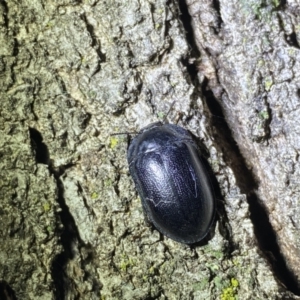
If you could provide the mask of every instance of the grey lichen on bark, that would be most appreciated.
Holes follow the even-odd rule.
[[[298,298],[280,284],[257,242],[249,208],[249,199],[258,198],[264,203],[281,248],[292,269],[296,251],[292,246],[298,245],[297,166],[296,131],[290,130],[296,123],[297,95],[297,47],[291,45],[297,38],[295,6],[288,2],[283,7],[275,1],[262,5],[258,2],[232,2],[201,1],[190,3],[171,1],[92,1],[27,1],[21,3],[12,1],[0,3],[0,72],[2,106],[0,111],[1,205],[0,289],[9,286],[18,299],[268,299]],[[189,130],[204,145],[207,157],[220,187],[219,216],[210,236],[202,246],[190,247],[176,243],[145,224],[141,204],[129,174],[126,159],[127,138],[110,134],[127,131],[137,131],[152,122],[162,120],[175,100],[174,106],[167,118]],[[222,108],[233,139],[222,138],[210,110],[208,90]],[[237,169],[253,174],[253,186],[246,188],[245,176],[237,174]],[[185,13],[190,18],[195,44],[187,38]],[[236,142],[241,152],[237,154],[230,144]],[[293,147],[278,147],[288,140]],[[244,169],[235,168],[245,163]],[[197,73],[191,73],[193,66]]]

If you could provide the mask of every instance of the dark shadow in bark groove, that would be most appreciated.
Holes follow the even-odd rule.
[[[231,131],[225,119],[221,108],[217,100],[214,96],[213,92],[209,89],[208,85],[208,81],[206,78],[202,84],[202,92],[206,100],[206,104],[212,115],[212,126],[214,127],[217,137],[218,142],[218,146],[223,153],[226,161],[234,171],[237,183],[242,193],[248,194],[257,188],[257,184],[252,173],[246,166],[245,160],[241,154],[238,146],[231,133]]]
[[[43,138],[40,132],[37,130],[33,128],[29,128],[29,132],[31,141],[31,146],[32,148],[35,152],[35,158],[37,163],[48,164],[49,162],[49,152],[47,147],[45,143],[43,143]]]
[[[64,269],[68,261],[73,258],[72,248],[76,241],[80,241],[79,234],[77,230],[75,222],[64,200],[64,189],[60,177],[69,166],[60,169],[60,171],[57,171],[51,166],[48,148],[43,142],[42,134],[37,130],[33,128],[29,128],[30,137],[31,141],[31,145],[35,152],[36,162],[49,165],[49,170],[56,180],[58,193],[58,202],[62,211],[57,215],[56,219],[61,221],[63,225],[63,230],[57,233],[60,235],[60,240],[63,247],[63,252],[56,256],[52,264],[51,272],[54,284],[54,292],[56,300],[65,299],[67,289],[69,281]]]
[[[295,32],[292,32],[292,33],[288,35],[286,33],[285,35],[285,39],[286,41],[289,45],[298,49],[300,49],[299,42],[298,44],[297,36]]]
[[[213,6],[217,13],[217,28],[214,27],[215,34],[219,33],[220,29],[221,29],[221,25],[223,22],[221,16],[220,8],[220,4],[219,0],[213,0],[212,2],[212,6]]]
[[[65,269],[69,261],[73,259],[75,254],[73,249],[76,247],[76,249],[85,248],[89,248],[89,245],[86,245],[81,239],[77,228],[76,223],[65,201],[64,194],[64,187],[62,182],[60,178],[64,173],[67,169],[73,166],[72,164],[61,167],[59,170],[55,170],[52,166],[49,167],[50,171],[54,176],[57,184],[58,194],[58,202],[60,206],[61,210],[57,215],[57,220],[61,221],[63,225],[63,229],[58,233],[60,236],[60,241],[63,247],[63,252],[56,256],[52,263],[51,272],[52,277],[54,284],[54,294],[56,300],[65,300],[67,297],[69,287],[73,284],[72,279],[68,277],[68,275]],[[96,293],[96,294],[100,295],[101,284],[94,280],[93,289]],[[85,270],[85,264],[90,262],[89,261],[91,258],[89,256],[86,260],[82,261],[82,269]],[[88,278],[89,275],[86,271],[85,274]]]
[[[276,236],[272,227],[265,209],[262,206],[256,196],[257,195],[252,194],[248,198],[250,213],[250,217],[254,225],[254,229],[260,248],[271,264],[273,270],[280,282],[284,284],[290,291],[297,295],[300,295],[300,290],[297,281],[296,277],[290,272],[282,255],[279,247],[276,241]]]
[[[78,231],[74,220],[70,212],[68,207],[65,202],[64,195],[64,188],[62,183],[60,177],[64,172],[67,168],[64,168],[59,171],[57,171],[50,167],[51,172],[54,176],[57,184],[58,194],[58,202],[60,206],[61,210],[57,216],[57,220],[61,221],[63,225],[63,229],[58,233],[60,236],[60,241],[63,247],[63,252],[56,256],[52,263],[51,273],[54,284],[54,294],[56,300],[63,300],[67,298],[68,287],[71,283],[66,272],[65,271],[68,261],[74,257],[73,248],[80,239]]]
[[[50,173],[53,175],[56,181],[58,193],[58,200],[61,210],[55,218],[63,224],[63,229],[57,233],[60,235],[60,241],[63,247],[63,252],[56,256],[52,263],[51,270],[52,277],[54,284],[54,291],[55,299],[60,300],[65,300],[69,279],[64,269],[68,261],[73,258],[72,248],[76,241],[80,240],[78,232],[73,218],[69,211],[64,199],[64,189],[60,177],[68,167],[63,167],[60,171],[56,171],[51,165],[48,148],[44,142],[43,144],[43,138],[41,133],[37,130],[33,128],[29,128],[29,132],[31,141],[31,145],[35,153],[36,163],[48,164]],[[57,228],[60,227],[58,223]]]
[[[3,10],[1,14],[4,22],[4,28],[9,28],[8,16],[7,18],[8,14],[9,16],[8,6],[6,2],[7,1],[1,1],[0,3],[2,6]]]
[[[191,57],[200,57],[200,53],[196,45],[193,33],[193,29],[191,23],[191,17],[189,14],[188,10],[187,5],[184,0],[180,0],[179,3],[179,8],[181,13],[179,16],[181,20],[185,30],[185,35],[188,43],[192,52]],[[189,62],[189,57],[186,57],[181,60],[182,64],[186,67],[192,81],[194,83],[197,79],[197,66],[194,64]]]
[[[0,299],[3,300],[17,300],[17,298],[14,291],[13,290],[6,281],[2,280],[0,280]]]
[[[193,29],[191,23],[191,17],[189,14],[187,5],[185,1],[186,0],[179,0],[179,7],[181,14],[182,15],[179,15],[180,18],[184,27],[185,31],[186,38],[188,43],[191,47],[191,50],[194,52],[190,55],[193,57],[199,57],[200,55],[200,53],[196,46],[195,40],[194,38]]]

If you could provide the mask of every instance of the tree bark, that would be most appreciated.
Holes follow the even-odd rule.
[[[135,0],[121,1],[38,1],[0,1],[0,83],[1,89],[0,134],[0,208],[2,244],[0,248],[0,298],[7,299],[294,299],[300,299],[299,247],[299,139],[297,134],[300,129],[297,115],[299,104],[299,4],[291,1],[139,1]],[[167,119],[189,130],[201,145],[212,170],[218,209],[216,223],[207,239],[202,244],[191,247],[170,240],[145,223],[141,203],[128,172],[126,150],[129,142],[125,135],[111,135],[120,132],[137,132],[150,123],[163,120],[173,103]]]

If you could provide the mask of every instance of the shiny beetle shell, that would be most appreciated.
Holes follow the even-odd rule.
[[[199,153],[198,148],[188,131],[176,125],[169,124],[153,123],[143,129],[133,140],[129,146],[127,156],[130,172],[141,199],[144,210],[149,220],[161,233],[174,240],[183,243],[190,244],[198,242],[204,238],[207,234],[213,221],[215,212],[215,202],[207,171],[204,166]]]

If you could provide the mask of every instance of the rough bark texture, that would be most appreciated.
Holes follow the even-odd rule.
[[[29,1],[0,1],[0,75],[1,97],[0,124],[0,196],[1,239],[0,256],[0,298],[9,299],[299,299],[299,238],[299,139],[297,134],[300,129],[297,115],[299,104],[299,7],[297,3],[273,1],[144,1]],[[218,201],[218,219],[209,237],[202,246],[190,247],[179,244],[162,236],[154,229],[145,224],[141,204],[129,175],[126,159],[127,137],[110,135],[117,132],[137,131],[152,122],[162,119],[174,101],[174,106],[167,118],[189,130],[203,146],[203,152],[210,164],[217,183],[215,190]]]
[[[201,67],[202,74],[210,80],[209,85],[215,96],[221,106],[234,138],[256,182],[257,188],[257,195],[268,215],[273,230],[276,234],[279,248],[286,260],[289,267],[300,283],[300,202],[299,177],[300,173],[299,154],[300,145],[299,141],[299,107],[300,101],[299,97],[300,41],[300,6],[292,1],[273,1],[262,3],[255,1],[238,1],[214,3],[210,1],[201,1],[195,2],[189,1],[188,8],[192,21],[197,47],[215,71],[213,75],[208,72],[209,68]]]

